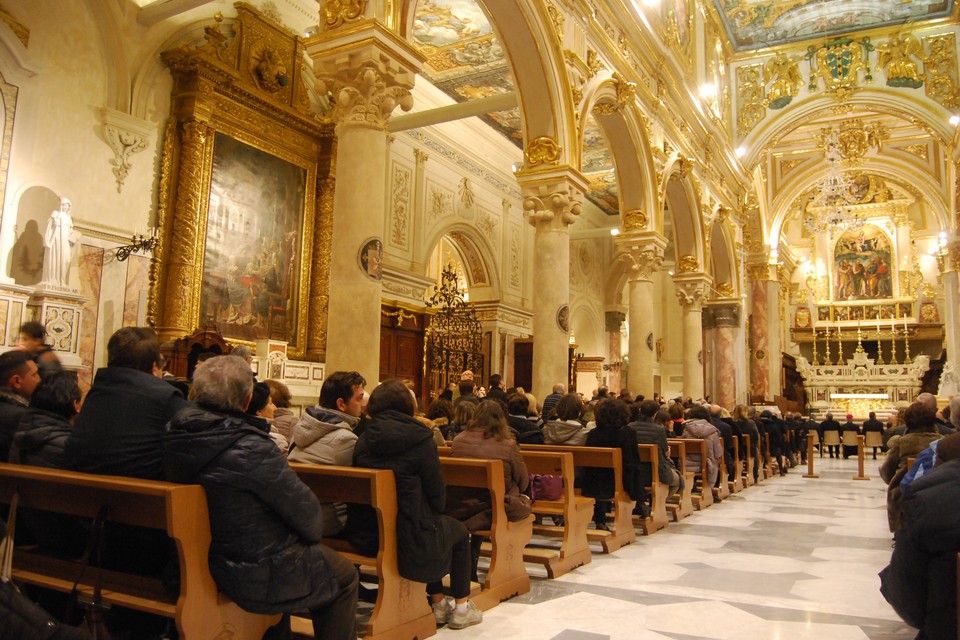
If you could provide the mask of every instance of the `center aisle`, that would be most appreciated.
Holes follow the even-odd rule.
[[[802,479],[806,467],[793,469],[784,477],[775,477],[654,534],[609,555],[593,554],[593,562],[553,581],[534,577],[531,592],[503,603],[484,614],[482,624],[460,631],[441,629],[437,637],[543,640],[663,639],[826,640],[909,640],[917,633],[901,621],[880,594],[878,573],[889,561],[892,542],[885,513],[885,486],[876,473],[879,462],[867,460],[868,481],[854,481],[856,460],[816,459],[820,479]]]

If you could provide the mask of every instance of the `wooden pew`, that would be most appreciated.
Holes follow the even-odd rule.
[[[112,476],[106,476],[0,463],[0,503],[8,505],[16,493],[19,497],[19,509],[31,509],[93,519],[103,507],[107,507],[106,522],[163,530],[175,542],[179,554],[180,594],[169,594],[159,579],[102,569],[102,600],[104,604],[124,607],[174,619],[182,640],[207,640],[216,637],[259,640],[268,628],[279,621],[279,616],[248,613],[219,593],[208,567],[208,554],[211,536],[206,496],[203,487]],[[70,592],[79,569],[79,563],[44,555],[39,550],[25,547],[14,550],[13,580],[63,592]],[[79,586],[80,595],[90,599],[98,570],[89,567]],[[150,549],[144,553],[157,554],[162,550]]]
[[[576,494],[574,487],[575,468],[573,454],[562,451],[533,451],[520,448],[529,474],[558,475],[563,476],[563,494],[558,501],[537,500],[533,504],[533,513],[542,516],[563,516],[563,525],[534,525],[534,533],[541,536],[560,537],[562,541],[559,550],[537,547],[535,543],[528,546],[524,552],[523,561],[543,565],[550,579],[564,574],[577,567],[592,562],[592,556],[587,535],[588,525],[592,520],[594,500]]]
[[[734,444],[734,453],[733,470],[732,468],[734,479],[732,480],[727,480],[729,491],[731,493],[738,493],[742,491],[744,487],[742,476],[742,467],[739,450],[739,436],[733,436]]]
[[[692,492],[692,501],[697,510],[702,510],[714,504],[714,495],[711,487],[708,486],[707,477],[708,477],[707,464],[707,450],[706,441],[702,439],[683,438],[681,439],[668,439],[668,443],[672,444],[675,440],[681,440],[685,443],[687,455],[694,454],[700,454],[700,469],[695,472],[695,477],[700,479],[700,490]]]
[[[686,471],[686,459],[687,451],[685,439],[675,438],[668,438],[671,458],[675,460],[675,465],[678,471],[684,475],[684,489],[679,497],[672,498],[667,503],[666,508],[673,517],[675,523],[693,513],[694,509],[692,497],[696,474],[692,471]]]
[[[523,551],[531,539],[534,519],[533,514],[521,521],[509,522],[505,508],[505,489],[503,465],[502,460],[486,460],[440,456],[441,469],[447,486],[468,487],[490,491],[492,507],[492,524],[489,530],[471,532],[489,538],[490,542],[489,550],[491,561],[481,592],[470,597],[480,610],[486,610],[513,596],[526,593],[530,590],[530,579],[524,567]]]
[[[659,446],[654,444],[638,444],[638,450],[640,457],[641,463],[649,464],[651,468],[651,483],[647,488],[651,497],[650,515],[645,518],[638,515],[633,516],[634,523],[642,528],[644,535],[649,535],[667,526],[668,520],[666,502],[671,488],[659,480]]]
[[[712,487],[713,496],[716,502],[720,502],[729,496],[731,492],[728,483],[728,468],[725,461],[725,449],[724,454],[719,457],[718,462],[718,481],[716,485]]]
[[[376,556],[363,556],[346,541],[332,538],[323,540],[325,544],[336,550],[354,564],[375,569],[379,585],[376,602],[363,637],[367,640],[397,640],[428,637],[436,634],[436,622],[427,598],[425,584],[408,580],[400,576],[397,564],[398,551],[396,535],[397,504],[396,487],[393,471],[361,468],[291,463],[291,467],[322,502],[339,502],[370,505],[378,514],[379,548]],[[312,636],[312,625],[308,619],[293,617],[291,623],[295,633]]]
[[[753,486],[755,483],[753,476],[753,472],[754,458],[751,447],[751,438],[749,434],[744,434],[743,437],[745,445],[745,473],[743,476],[743,484],[745,488],[748,487]]]
[[[575,467],[591,467],[612,469],[614,474],[613,521],[608,531],[592,529],[587,530],[588,539],[595,542],[600,542],[604,553],[610,553],[636,540],[636,531],[633,524],[632,513],[635,503],[623,488],[622,451],[618,448],[576,446],[534,445],[521,445],[521,450],[569,452],[573,454]]]

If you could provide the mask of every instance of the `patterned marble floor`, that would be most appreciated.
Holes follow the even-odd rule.
[[[888,563],[892,542],[885,516],[885,486],[876,473],[878,464],[868,460],[869,481],[854,481],[856,460],[817,459],[818,479],[802,479],[806,467],[791,470],[787,476],[770,479],[667,528],[607,556],[595,552],[591,563],[553,581],[536,572],[531,591],[487,611],[481,625],[459,631],[441,629],[436,637],[560,640],[746,639],[751,640],[911,640],[916,632],[902,622],[880,595],[878,572]]]

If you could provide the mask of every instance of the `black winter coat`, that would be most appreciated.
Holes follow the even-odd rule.
[[[628,425],[635,433],[638,444],[654,444],[658,446],[658,473],[661,482],[672,476],[675,468],[669,456],[669,450],[667,440],[667,431],[661,425],[646,421],[636,421]],[[641,463],[640,468],[641,481],[644,487],[652,484],[652,471],[649,467],[649,463]]]
[[[11,451],[11,462],[42,467],[62,469],[64,465],[64,449],[66,442],[72,431],[70,423],[61,416],[45,410],[31,408],[26,411],[14,436],[14,445]]]
[[[125,476],[163,481],[163,454],[161,440],[167,422],[188,403],[179,391],[170,384],[147,373],[124,367],[106,367],[98,370],[93,384],[86,397],[72,433],[66,444],[65,454],[67,468],[83,472]]]
[[[400,575],[409,580],[428,583],[438,581],[449,572],[452,544],[447,541],[441,518],[445,508],[446,492],[432,431],[412,417],[390,409],[380,413],[368,422],[354,449],[353,466],[392,470],[395,477],[398,503],[397,538],[399,548],[398,567]],[[363,553],[376,552],[377,528],[375,516],[370,509],[358,509],[351,504],[348,512],[347,535]]]
[[[15,433],[22,417],[27,409],[28,401],[8,388],[0,388],[0,462],[7,462]]]
[[[890,564],[881,573],[881,592],[906,623],[921,630],[917,637],[929,640],[955,640],[957,636],[956,554],[960,549],[960,512],[955,508],[960,502],[960,460],[953,460],[936,467],[929,473],[909,484],[903,495],[901,525],[896,534],[896,541]]]
[[[623,472],[623,485],[630,498],[639,502],[644,499],[644,485],[641,478],[639,453],[637,447],[637,439],[634,430],[626,425],[618,429],[607,429],[598,426],[587,433],[585,446],[620,448],[622,452]],[[611,500],[614,496],[614,478],[612,469],[585,467],[583,475],[583,495],[601,500]]]
[[[164,437],[164,471],[171,482],[200,483],[206,489],[212,537],[209,559],[211,573],[220,590],[245,610],[267,614],[308,610],[327,604],[337,594],[338,584],[319,546],[323,529],[320,503],[308,487],[301,482],[267,433],[247,423],[244,413],[231,414],[199,407],[190,407],[179,412],[171,421]]]

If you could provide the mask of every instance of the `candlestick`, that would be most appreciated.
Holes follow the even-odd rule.
[[[905,357],[904,364],[911,364],[912,362],[910,355],[910,351],[909,338],[908,330],[905,325],[904,333],[905,353]]]
[[[812,363],[814,367],[819,365],[818,361],[817,348],[817,331],[814,327],[813,334],[812,357],[813,361]]]
[[[899,364],[897,360],[896,345],[895,339],[896,333],[896,328],[892,326],[891,329],[891,364]]]
[[[883,360],[882,354],[882,350],[881,333],[878,325],[877,338],[877,347],[878,351],[876,363],[878,365],[883,365],[885,364]]]
[[[838,358],[837,365],[842,367],[845,363],[844,360],[843,355],[842,334],[841,327],[837,326],[837,334]]]
[[[825,331],[825,354],[824,365],[828,366],[832,365],[830,351],[829,326]]]

